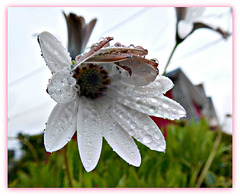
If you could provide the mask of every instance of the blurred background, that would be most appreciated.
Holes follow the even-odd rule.
[[[67,14],[71,12],[84,17],[87,22],[97,17],[97,21],[87,46],[99,41],[100,37],[114,36],[114,43],[118,41],[125,45],[140,45],[149,50],[148,58],[156,58],[159,62],[159,73],[163,72],[176,41],[176,32],[177,22],[176,11],[174,7],[52,7],[8,7],[8,111],[9,187],[66,187],[70,186],[79,187],[231,187],[232,171],[231,141],[232,127],[232,20],[232,9],[228,7],[210,7],[201,12],[194,12],[186,22],[191,23],[193,18],[197,18],[197,21],[208,25],[215,29],[219,28],[224,32],[228,32],[229,36],[224,38],[223,34],[208,28],[200,28],[187,37],[177,48],[171,59],[166,75],[174,81],[175,86],[168,96],[180,102],[186,109],[189,115],[186,119],[171,124],[152,118],[164,132],[167,142],[167,153],[160,153],[152,151],[138,143],[143,160],[140,169],[130,166],[114,154],[108,145],[104,143],[99,165],[92,173],[86,173],[82,167],[77,150],[77,145],[74,139],[68,145],[67,151],[69,156],[68,162],[64,161],[65,153],[61,151],[46,155],[42,139],[42,134],[49,115],[55,103],[46,92],[47,84],[51,74],[42,57],[36,36],[43,31],[48,31],[54,34],[67,48],[67,27],[63,12]],[[117,173],[114,179],[110,178],[113,172]],[[50,180],[53,176],[59,180]],[[69,172],[73,180],[69,180]],[[182,89],[186,89],[182,95]]]

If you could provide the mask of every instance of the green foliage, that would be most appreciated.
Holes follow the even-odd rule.
[[[136,141],[142,156],[142,165],[138,168],[131,166],[119,157],[116,153],[112,151],[111,147],[104,140],[101,156],[97,167],[91,172],[87,173],[82,166],[79,155],[76,139],[73,139],[68,143],[66,148],[51,154],[46,153],[43,146],[42,135],[34,136],[21,136],[22,148],[24,155],[20,160],[16,162],[9,155],[9,187],[110,187],[196,187],[197,182],[212,150],[217,135],[216,131],[210,130],[206,122],[204,120],[180,126],[168,126],[167,147],[166,153],[162,153],[153,151]],[[200,187],[232,187],[232,152],[231,135],[223,134],[221,142],[217,149],[214,159]],[[30,148],[34,145],[34,150]],[[69,168],[69,177],[67,170]],[[67,154],[67,159],[64,158]],[[68,161],[68,168],[66,162]]]

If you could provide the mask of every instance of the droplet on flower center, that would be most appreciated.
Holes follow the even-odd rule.
[[[107,89],[109,84],[110,84],[110,79],[109,79],[107,71],[103,69],[104,68],[97,65],[92,64],[88,64],[85,66],[79,67],[74,70],[74,72],[73,76],[76,80],[78,85],[80,85],[81,96],[84,96],[92,99],[96,99],[97,98],[104,94],[104,93]]]

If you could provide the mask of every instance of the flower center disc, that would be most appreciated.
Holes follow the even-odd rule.
[[[73,75],[76,80],[78,85],[80,85],[80,87],[81,95],[92,99],[95,99],[101,96],[105,92],[107,88],[110,83],[110,79],[109,79],[107,71],[104,70],[103,67],[101,67],[97,65],[91,64],[87,64],[87,65],[83,67],[79,67],[74,70],[74,75]]]

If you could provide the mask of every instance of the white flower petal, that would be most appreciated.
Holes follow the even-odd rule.
[[[124,94],[131,97],[131,96],[138,97],[151,97],[161,95],[162,93],[166,93],[169,90],[174,86],[171,80],[168,78],[164,76],[159,76],[161,75],[157,76],[156,80],[148,85],[144,86],[134,86],[120,81],[113,83],[114,84],[109,87],[113,89],[119,89],[117,90],[123,93],[121,94]]]
[[[142,98],[131,96],[132,97],[124,95],[122,92],[116,90],[110,89],[108,89],[107,95],[111,97],[120,103],[140,112],[153,116],[164,118],[167,118],[172,120],[181,118],[186,116],[186,112],[182,106],[178,103],[171,99],[162,95],[151,97]]]
[[[182,20],[180,22],[179,20],[178,27],[178,34],[181,39],[183,39],[188,35],[190,34],[193,29],[194,26],[193,23]]]
[[[142,86],[147,85],[154,81],[156,78],[158,74],[158,69],[151,64],[155,64],[158,65],[158,64],[152,61],[139,57],[134,56],[134,57],[126,59],[126,60],[119,62],[118,63],[120,69],[121,67],[123,72],[125,69],[125,72],[129,71],[129,73],[124,75],[126,75],[127,76],[122,75],[122,81],[126,82],[126,83],[138,86]]]
[[[48,120],[44,134],[44,142],[45,148],[47,152],[51,152],[56,151],[60,149],[68,143],[71,139],[76,130],[77,126],[77,113],[78,99],[77,99],[72,102],[64,104],[57,104],[52,111],[48,119]]]
[[[118,123],[113,121],[109,115],[108,113],[105,113],[102,120],[103,124],[103,134],[105,138],[109,144],[117,154],[127,162],[132,165],[136,166],[136,167],[140,166],[141,162],[141,157],[138,149],[134,141],[129,134],[125,131],[123,129]]]
[[[54,73],[64,68],[68,68],[72,65],[71,60],[70,54],[67,51],[63,46],[60,41],[56,39],[53,35],[48,32],[43,32],[38,35],[38,41],[41,48],[42,54],[43,57],[46,63],[50,70]]]
[[[77,84],[76,86],[76,82],[75,78],[72,77],[72,73],[67,69],[63,69],[54,74],[49,82],[47,90],[49,95],[57,102],[60,103],[67,103],[73,101],[77,96],[80,88]]]
[[[102,131],[101,124],[98,112],[97,111],[93,101],[84,97],[81,97],[80,100],[78,112],[77,117],[77,134],[78,146],[81,159],[84,167],[87,172],[93,170],[96,166],[100,157],[101,150],[102,146]]]
[[[111,109],[109,109],[109,112],[114,121],[118,122],[124,130],[128,132],[128,134],[132,136],[140,142],[148,147],[153,150],[160,151],[165,151],[166,147],[166,143],[164,137],[162,133],[158,127],[153,121],[150,117],[145,114],[139,112],[135,110],[129,108],[123,105],[116,103],[117,104],[113,105]]]

